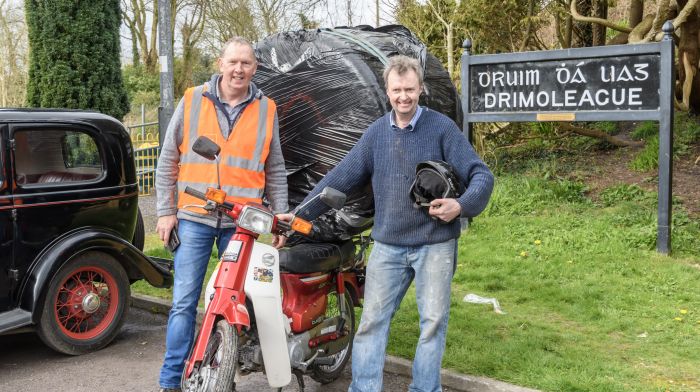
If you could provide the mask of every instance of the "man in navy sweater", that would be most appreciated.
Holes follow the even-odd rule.
[[[358,142],[343,160],[320,181],[305,201],[312,198],[327,186],[346,192],[371,180],[376,210],[372,237],[376,240],[367,264],[363,311],[360,324],[355,337],[352,358],[352,381],[349,392],[381,391],[384,359],[391,319],[410,285],[414,280],[420,320],[420,335],[413,365],[413,378],[409,391],[434,392],[441,391],[440,372],[450,308],[450,287],[456,261],[457,240],[460,234],[459,217],[474,217],[485,209],[494,184],[493,175],[452,120],[442,114],[417,104],[423,88],[423,71],[417,60],[404,56],[391,57],[383,75],[392,110],[371,124]],[[417,163],[429,160],[448,161],[467,190],[457,199],[435,199],[427,210],[414,208],[409,194]],[[329,208],[316,200],[300,216],[312,221]],[[452,223],[441,223],[431,217]]]

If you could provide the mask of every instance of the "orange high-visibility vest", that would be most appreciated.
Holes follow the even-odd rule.
[[[184,97],[184,114],[183,139],[179,146],[180,166],[177,185],[178,189],[178,209],[190,204],[203,204],[200,200],[183,192],[187,185],[204,193],[207,188],[220,186],[227,194],[227,200],[241,203],[252,202],[261,203],[265,184],[265,162],[269,154],[269,148],[272,140],[276,107],[274,101],[265,97],[252,100],[243,110],[229,134],[228,139],[224,139],[219,124],[214,103],[203,95],[206,86],[198,86],[186,90]],[[217,184],[216,164],[200,156],[190,149],[198,136],[206,136],[222,147],[219,156],[220,184]],[[187,207],[188,211],[206,213],[203,209]]]

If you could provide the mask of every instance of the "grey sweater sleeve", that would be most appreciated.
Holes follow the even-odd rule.
[[[165,134],[163,143],[158,161],[156,173],[157,211],[157,217],[177,214],[177,182],[179,171],[179,164],[180,156],[178,147],[181,143],[183,138],[184,114],[184,99],[181,99],[174,112]]]
[[[275,214],[287,212],[289,208],[288,203],[288,189],[284,159],[282,153],[279,135],[279,127],[277,113],[275,113],[274,121],[273,136],[270,144],[269,153],[265,165],[265,180],[266,178],[265,190],[266,196],[270,203],[270,207]]]

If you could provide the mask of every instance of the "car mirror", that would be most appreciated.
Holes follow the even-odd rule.
[[[346,194],[335,189],[330,187],[325,187],[320,194],[320,198],[323,203],[332,208],[337,210],[341,209],[344,205],[346,200]]]
[[[215,160],[220,152],[221,149],[220,146],[210,139],[204,136],[199,136],[196,140],[192,147],[192,150],[199,155],[209,160]]]

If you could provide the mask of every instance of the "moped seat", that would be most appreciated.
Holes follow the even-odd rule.
[[[346,241],[338,243],[304,243],[296,245],[290,248],[285,248],[279,251],[280,261],[280,267],[282,271],[299,274],[331,271],[340,267],[348,267],[352,266],[355,253],[355,246],[352,241]]]

